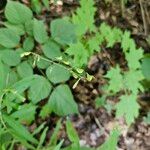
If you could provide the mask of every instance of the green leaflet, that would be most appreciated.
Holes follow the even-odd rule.
[[[18,2],[15,2],[10,0],[9,2],[8,0],[8,2],[5,9],[5,16],[7,19],[7,20],[13,24],[23,24],[32,19],[33,15],[31,10],[29,8],[22,4]]]
[[[32,37],[28,37],[24,40],[23,45],[24,52],[25,51],[32,51],[34,47],[34,39]]]
[[[17,66],[17,71],[20,77],[23,78],[33,75],[33,70],[31,65],[26,61],[25,61],[21,63]]]
[[[65,116],[71,114],[78,113],[78,109],[77,105],[74,100],[71,92],[69,87],[67,86],[69,85],[60,85],[56,87],[52,93],[49,99],[48,105],[49,104],[51,110],[57,114],[61,116]]]
[[[66,44],[64,45],[68,45],[76,42],[76,38],[75,25],[70,22],[66,19],[57,19],[55,20],[54,20],[51,22],[50,29],[52,37],[54,40],[63,45]]]
[[[10,23],[11,22],[5,22],[4,24],[8,29],[13,30],[16,34],[20,35],[20,36],[25,34],[25,30],[23,25],[21,24],[16,25],[15,23],[15,25]]]
[[[34,19],[33,24],[33,34],[36,41],[42,44],[43,43],[45,43],[48,39],[48,37],[46,29],[43,21],[40,21],[36,19]]]
[[[0,52],[1,58],[2,61],[9,66],[15,66],[19,64],[21,60],[21,58],[19,54],[15,51],[12,49],[8,50],[10,49],[5,49],[7,50],[4,50]]]
[[[51,91],[52,87],[48,80],[42,76],[37,76],[32,82],[32,84],[29,89],[28,94],[28,95],[29,100],[33,101],[31,102],[35,104],[39,102],[39,101],[44,99],[47,98]]]
[[[68,71],[64,66],[58,64],[54,64],[52,65],[51,66],[47,68],[46,73],[47,76],[49,80],[55,84],[67,81],[68,79],[69,81],[70,75],[69,69]]]
[[[19,35],[14,32],[13,30],[6,28],[0,28],[0,44],[5,47],[8,48],[12,48],[16,47],[19,43],[20,39]]]
[[[42,47],[42,50],[45,56],[51,59],[56,59],[58,57],[62,56],[62,54],[60,50],[60,46],[56,43],[53,41],[49,39]]]

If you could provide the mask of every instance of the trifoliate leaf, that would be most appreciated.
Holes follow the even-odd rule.
[[[122,89],[123,85],[123,77],[121,73],[121,70],[119,66],[116,66],[116,68],[111,68],[111,70],[109,70],[107,74],[104,76],[109,79],[109,82],[108,91],[112,91],[113,93],[117,93],[118,92]]]
[[[51,59],[56,59],[58,57],[62,56],[60,49],[60,46],[56,43],[51,40],[49,40],[42,46],[42,50],[45,56]]]
[[[47,68],[46,73],[47,76],[49,80],[55,84],[67,81],[67,79],[68,81],[70,77],[70,73],[64,66],[57,64],[53,64],[55,65],[51,65],[51,66]]]
[[[48,80],[42,76],[37,76],[33,81],[31,86],[30,87],[28,92],[28,96],[29,100],[30,100],[35,104],[39,102],[41,100],[47,97],[49,96],[47,95],[49,95],[52,88],[52,87]]]
[[[64,116],[71,114],[78,113],[78,109],[77,105],[74,100],[73,97],[73,96],[69,87],[67,86],[69,85],[60,85],[56,87],[52,93],[49,99],[49,103],[48,101],[51,110],[57,114],[57,115]]]
[[[54,40],[55,40],[59,43],[65,45],[63,44],[68,45],[76,42],[76,38],[75,27],[72,23],[67,20],[63,19],[55,19],[57,20],[53,20],[51,23],[50,27],[52,38],[54,38]]]
[[[35,109],[36,111],[36,106],[30,103],[29,104],[25,104],[19,107],[20,108],[11,115],[11,116],[18,119],[19,121],[20,122],[29,124],[33,121],[35,117],[35,112],[36,114]]]
[[[48,37],[46,29],[44,24],[43,21],[40,21],[36,19],[34,19],[33,24],[33,34],[36,41],[42,44],[43,43],[45,43],[48,39]]]
[[[136,117],[138,117],[139,113],[139,109],[140,107],[137,101],[135,100],[137,100],[137,96],[133,94],[131,95],[124,95],[120,97],[120,101],[121,102],[117,103],[116,108],[116,116],[117,118],[120,117],[124,116],[126,121],[128,125],[132,125],[130,124],[133,123]],[[132,84],[134,84],[133,82]]]
[[[21,60],[21,58],[19,54],[15,51],[13,50],[11,50],[7,49],[9,50],[5,50],[1,52],[0,51],[2,61],[6,64],[10,66],[15,66],[19,64]]]
[[[7,3],[5,11],[5,15],[9,22],[11,22],[13,24],[23,24],[28,21],[32,19],[33,15],[31,10],[26,6],[18,2],[9,0]]]
[[[19,43],[20,39],[19,35],[14,32],[13,30],[5,28],[0,28],[0,45],[1,45],[7,48],[12,48],[16,47]]]
[[[125,53],[126,58],[128,65],[130,69],[134,69],[135,70],[141,67],[140,61],[143,57],[143,52],[144,52],[141,48],[137,50],[135,49],[130,49],[130,51]]]

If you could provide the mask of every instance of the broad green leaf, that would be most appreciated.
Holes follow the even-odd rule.
[[[56,59],[58,57],[62,56],[60,49],[60,46],[56,43],[51,40],[49,40],[42,46],[42,50],[45,56],[51,59]]]
[[[10,66],[15,66],[19,64],[21,60],[20,56],[16,51],[7,49],[8,50],[3,50],[5,51],[0,52],[1,54],[1,58],[4,63]]]
[[[20,77],[23,78],[33,75],[33,70],[31,65],[26,61],[25,61],[21,63],[17,66],[17,71]]]
[[[142,59],[142,67],[141,65],[142,71],[143,73],[145,78],[148,80],[150,80],[150,57],[146,57]]]
[[[28,21],[32,19],[33,15],[31,10],[26,6],[18,2],[13,1],[9,0],[7,3],[5,10],[5,15],[8,21],[14,24],[23,24]]]
[[[30,100],[35,104],[39,102],[41,100],[46,98],[50,94],[52,87],[48,80],[42,76],[37,76],[33,81],[31,86],[30,87],[28,92],[28,96],[29,100]]]
[[[21,24],[15,25],[8,22],[5,22],[4,24],[7,28],[12,30],[19,35],[20,35],[20,36],[25,34],[25,30],[23,25]]]
[[[55,19],[57,20],[53,20],[51,23],[50,27],[52,38],[54,38],[54,40],[55,40],[59,43],[65,45],[63,44],[67,45],[73,43],[77,42],[76,41],[76,38],[75,27],[72,23],[67,20],[63,19]]]
[[[120,133],[119,132],[117,129],[115,129],[111,132],[110,136],[104,144],[97,149],[98,150],[117,150],[117,145],[119,138]]]
[[[45,43],[48,39],[48,37],[46,29],[44,24],[43,21],[42,21],[35,19],[34,18],[33,27],[33,34],[36,41],[42,44],[43,43]]]
[[[20,39],[19,35],[14,32],[13,30],[5,28],[0,28],[0,45],[1,45],[7,48],[12,48],[16,47],[19,43]]]
[[[19,121],[20,122],[29,124],[34,120],[35,116],[36,111],[35,113],[37,107],[34,105],[30,103],[31,104],[25,104],[21,106],[18,107],[20,108],[11,115],[11,116],[18,119]]]
[[[34,39],[32,37],[28,37],[24,40],[23,45],[23,49],[26,51],[32,51],[34,47]]]
[[[37,144],[38,142],[29,132],[28,130],[17,121],[13,118],[14,117],[8,116],[3,114],[3,117],[5,121],[14,132],[16,132],[16,134],[19,134],[17,135],[24,139],[32,143]]]
[[[122,88],[123,86],[123,78],[121,72],[121,70],[119,66],[116,66],[116,68],[111,68],[111,70],[109,70],[107,74],[104,76],[109,79],[109,82],[108,91],[115,93],[119,92]]]
[[[55,84],[67,81],[68,79],[69,81],[70,76],[70,72],[63,66],[59,64],[55,64],[51,65],[51,66],[47,68],[46,73],[47,76],[49,80]]]
[[[67,85],[60,85],[56,87],[52,93],[49,99],[49,105],[53,112],[55,112],[57,115],[64,116],[71,114],[78,113],[78,109],[77,105],[74,100],[73,97],[73,96],[70,89]]]
[[[132,124],[137,116],[138,118],[139,113],[139,109],[140,107],[137,101],[135,100],[137,100],[137,96],[133,94],[131,95],[124,95],[120,97],[120,101],[121,102],[117,103],[116,108],[116,117],[119,118],[117,117],[122,117],[124,116],[126,121],[129,126],[131,125],[131,122]]]

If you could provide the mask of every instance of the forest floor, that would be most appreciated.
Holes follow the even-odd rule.
[[[75,127],[78,132],[80,139],[80,144],[92,147],[97,147],[103,143],[108,137],[111,130],[118,124],[122,127],[122,134],[118,143],[118,150],[150,150],[150,126],[146,124],[143,120],[143,118],[150,109],[150,98],[148,94],[143,95],[144,98],[149,100],[141,100],[140,104],[142,105],[139,118],[138,117],[136,121],[129,129],[123,119],[115,119],[115,113],[112,109],[116,102],[118,101],[117,96],[107,99],[107,108],[102,107],[97,109],[95,106],[95,99],[103,94],[102,87],[105,83],[102,77],[110,67],[110,65],[115,63],[116,61],[120,62],[122,61],[119,47],[117,46],[112,49],[107,49],[107,51],[104,51],[91,57],[87,67],[87,71],[95,77],[92,82],[81,80],[75,89],[72,89],[72,91],[79,108],[80,115],[74,115],[70,117]],[[108,23],[109,25],[121,28],[123,30],[131,30],[132,36],[135,40],[138,47],[142,47],[146,52],[150,52],[150,43],[147,42],[147,38],[150,33],[150,0],[129,0],[128,4],[124,7],[124,14],[121,7],[120,2],[114,2],[110,4],[106,4],[103,0],[96,0],[97,13],[95,17],[96,21],[96,26],[104,22]],[[50,13],[45,13],[43,10],[43,13],[36,17],[45,19],[49,22],[53,19],[68,15],[79,6],[78,2],[75,0],[64,0],[61,4],[61,2],[57,5],[51,5]],[[59,117],[53,114],[45,120],[51,129],[47,136],[47,140],[48,140],[53,131],[54,128]],[[65,139],[64,146],[69,145],[69,140],[68,140],[65,132],[65,128],[62,128],[59,137]],[[29,127],[31,131],[32,130],[41,123],[42,119],[37,118],[35,123],[34,123]],[[70,87],[72,87],[75,81],[73,79],[69,81]],[[22,2],[28,4],[28,0],[22,0]]]

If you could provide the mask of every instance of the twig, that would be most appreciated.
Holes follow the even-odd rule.
[[[145,35],[147,35],[147,26],[146,22],[145,15],[142,3],[142,0],[139,0],[141,11],[143,23]]]

